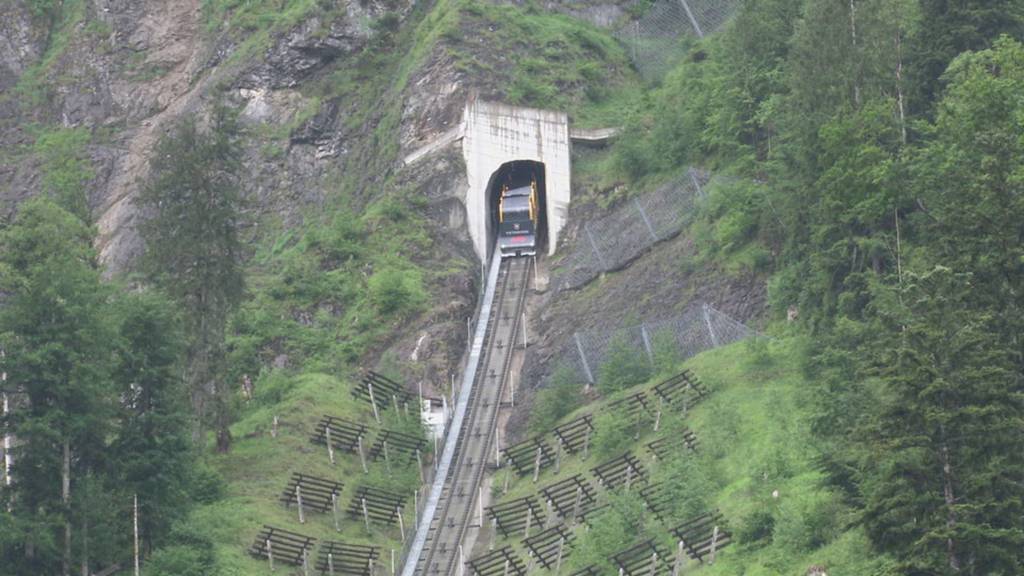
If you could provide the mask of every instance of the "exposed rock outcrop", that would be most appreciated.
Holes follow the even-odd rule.
[[[41,58],[45,48],[46,32],[40,25],[34,24],[32,15],[27,6],[18,2],[4,4],[4,14],[0,21],[0,92],[4,92],[12,88],[24,72]]]

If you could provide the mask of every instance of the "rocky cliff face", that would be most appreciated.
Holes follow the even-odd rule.
[[[299,226],[307,214],[316,214],[329,196],[346,188],[368,201],[381,190],[379,185],[397,165],[397,133],[411,147],[455,120],[465,95],[442,62],[431,59],[396,96],[408,104],[395,135],[377,129],[387,108],[366,100],[380,94],[333,93],[331,75],[342,75],[360,65],[378,35],[394,33],[410,15],[411,2],[321,2],[328,9],[312,9],[285,26],[259,31],[239,31],[227,23],[211,23],[199,0],[88,0],[75,4],[77,12],[62,17],[70,24],[49,24],[20,0],[6,0],[0,30],[0,140],[0,217],[13,213],[22,200],[41,191],[41,167],[31,152],[34,127],[82,128],[92,135],[86,151],[94,176],[89,183],[89,202],[98,230],[98,250],[108,275],[128,270],[144,248],[136,231],[138,212],[133,201],[148,175],[150,155],[160,137],[185,115],[203,115],[215,101],[237,108],[246,131],[242,185],[251,206],[249,238],[258,243],[260,225],[270,224],[275,229]],[[390,345],[402,356],[413,356],[443,372],[459,358],[434,332],[450,332],[449,319],[461,326],[473,305],[472,279],[466,278],[434,287],[442,305],[415,324],[429,328],[408,331]],[[427,196],[438,225],[429,233],[441,240],[464,227],[456,197],[462,161],[452,155],[395,180],[413,193]],[[458,233],[441,243],[438,260],[463,250]],[[383,42],[372,50],[389,50]]]
[[[94,138],[88,149],[97,175],[91,184],[90,203],[98,226],[100,258],[112,273],[126,269],[142,250],[135,229],[134,195],[148,174],[148,157],[160,135],[183,115],[200,114],[216,99],[225,97],[243,110],[243,117],[252,128],[288,132],[300,114],[314,113],[299,126],[282,151],[275,151],[269,159],[258,150],[261,138],[252,138],[244,185],[261,212],[276,212],[289,221],[305,206],[314,205],[323,198],[323,176],[347,149],[345,141],[355,136],[344,128],[345,108],[337,101],[320,102],[302,94],[303,83],[363,49],[375,34],[368,23],[386,13],[407,15],[409,6],[387,7],[375,2],[348,2],[333,8],[329,20],[315,12],[288,29],[276,33],[254,54],[241,54],[255,44],[209,27],[199,0],[161,1],[94,0],[82,3],[70,26],[49,29],[19,1],[9,2],[0,31],[0,87],[5,93],[1,109],[5,145],[27,144],[21,128],[34,122],[89,129],[103,137]],[[0,200],[6,213],[38,187],[37,167],[8,160],[3,167],[4,185]],[[15,87],[26,82],[26,72],[35,75],[42,101],[33,106]]]
[[[98,230],[98,250],[109,275],[128,270],[144,248],[135,229],[139,217],[133,200],[148,176],[150,155],[160,137],[182,117],[203,114],[217,101],[236,109],[246,130],[242,186],[250,205],[248,238],[259,243],[263,231],[296,228],[341,192],[353,198],[357,209],[388,190],[418,199],[426,212],[435,253],[428,269],[445,269],[452,260],[473,261],[461,201],[466,189],[465,167],[456,146],[408,167],[400,159],[457,126],[468,98],[506,99],[516,78],[511,70],[532,51],[547,50],[545,61],[576,74],[562,38],[541,46],[502,18],[503,13],[442,1],[416,6],[409,0],[330,0],[283,3],[272,25],[235,21],[230,11],[218,17],[203,0],[81,0],[63,3],[69,12],[49,20],[31,12],[27,0],[0,0],[5,15],[0,27],[0,218],[11,214],[21,200],[41,191],[40,167],[30,148],[39,127],[82,128],[92,135],[87,151],[94,176],[89,184],[89,202]],[[386,345],[403,361],[415,358],[426,381],[446,381],[462,351],[465,318],[472,314],[476,293],[475,265],[430,287],[435,306]],[[543,7],[606,27],[622,18],[632,0],[551,1]],[[623,74],[622,64],[604,62],[601,54],[587,76],[554,80],[557,96],[579,97]],[[601,315],[582,303],[545,306],[544,324],[554,327],[540,351],[556,349],[575,319]],[[596,308],[607,310],[637,300],[638,287],[622,287]],[[652,311],[675,294],[646,297]],[[743,317],[748,311],[739,305],[725,308]],[[577,55],[594,48],[585,38]]]
[[[386,114],[382,103],[365,101],[382,95],[335,92],[331,78],[360,65],[367,52],[402,49],[378,39],[412,26],[413,5],[407,0],[341,0],[320,2],[280,24],[263,29],[249,29],[229,21],[218,22],[200,0],[83,0],[65,3],[67,14],[49,18],[33,15],[26,0],[4,0],[5,17],[0,25],[0,139],[11,149],[31,143],[23,128],[32,124],[87,128],[94,136],[88,150],[96,174],[90,188],[90,202],[99,230],[100,257],[112,274],[127,269],[142,249],[136,234],[133,197],[148,175],[148,155],[158,139],[179,117],[201,113],[216,100],[226,100],[239,109],[255,136],[250,137],[244,186],[260,212],[294,225],[304,210],[318,205],[348,166],[350,154],[371,155],[389,171],[402,153],[418,148],[457,123],[469,95],[500,99],[507,93],[502,81],[516,55],[490,45],[472,19],[430,43],[420,43],[426,54],[403,65],[403,81],[395,81],[387,97],[401,102],[396,136],[378,129]],[[38,190],[38,168],[24,155],[0,156],[0,211],[9,214],[20,200]],[[549,2],[550,8],[606,25],[621,15],[624,1],[571,3]],[[402,67],[376,71],[387,74]],[[280,10],[293,11],[290,2]]]

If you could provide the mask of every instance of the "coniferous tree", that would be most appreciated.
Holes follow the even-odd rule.
[[[945,76],[950,84],[945,96],[938,106],[935,125],[928,133],[929,141],[915,158],[913,173],[921,198],[930,259],[936,263],[972,273],[974,286],[973,297],[976,305],[998,314],[999,333],[1018,352],[1015,356],[1020,370],[1024,371],[1024,359],[1021,355],[1021,336],[1024,331],[1024,234],[1024,108],[1024,44],[1004,36],[992,49],[964,54],[951,65]]]
[[[1024,399],[1019,371],[1015,370],[1012,351],[1000,341],[994,312],[974,308],[973,284],[969,274],[958,274],[942,266],[925,274],[907,276],[904,289],[895,296],[880,296],[878,304],[892,331],[900,334],[899,343],[884,360],[883,374],[892,397],[878,424],[878,437],[871,453],[873,471],[867,483],[866,527],[875,544],[901,561],[906,574],[949,574],[1008,575],[1021,573],[1024,563],[1024,461],[1020,443],[1024,429]]]
[[[921,0],[921,25],[910,46],[908,68],[911,84],[911,108],[918,114],[926,113],[939,98],[942,84],[941,77],[947,67],[960,53],[985,49],[1001,34],[1007,34],[1024,41],[1024,4],[1016,0]]]
[[[155,292],[126,295],[120,304],[119,351],[115,375],[120,387],[120,408],[117,420],[117,436],[111,444],[111,452],[116,455],[115,476],[123,491],[138,496],[141,537],[147,546],[169,534],[171,525],[187,511],[189,480],[194,462],[189,440],[186,394],[180,371],[184,342],[179,319],[170,303]]]
[[[182,307],[186,337],[188,341],[186,379],[195,414],[194,441],[200,441],[203,421],[211,416],[216,431],[218,452],[230,449],[230,384],[225,381],[225,331],[228,315],[241,298],[243,284],[237,228],[239,216],[240,195],[236,179],[239,165],[236,125],[227,110],[218,107],[204,131],[194,118],[186,119],[157,145],[151,164],[153,176],[138,200],[151,218],[140,227],[147,245],[145,267],[151,278]]]
[[[103,450],[113,410],[111,376],[113,330],[103,308],[110,293],[102,286],[91,243],[93,233],[80,220],[47,199],[33,199],[22,205],[15,221],[0,234],[0,258],[3,262],[5,289],[10,295],[0,313],[0,347],[6,352],[1,362],[10,382],[24,395],[25,403],[13,412],[9,422],[18,440],[18,452],[12,472],[12,487],[2,493],[13,518],[8,519],[12,532],[3,536],[2,558],[21,573],[69,574],[72,567],[72,524],[77,514],[91,504],[83,501],[82,485],[102,468],[106,456]]]

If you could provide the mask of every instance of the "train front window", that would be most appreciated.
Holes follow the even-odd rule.
[[[530,221],[529,201],[527,197],[517,196],[504,198],[502,205],[502,220],[505,222],[526,222]]]

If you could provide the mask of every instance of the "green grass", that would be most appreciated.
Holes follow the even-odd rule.
[[[54,79],[49,77],[54,66],[69,47],[75,28],[86,16],[85,3],[81,0],[67,0],[47,9],[50,13],[50,31],[46,50],[41,60],[24,71],[11,93],[10,97],[15,98],[24,109],[38,107],[48,102],[52,95]]]
[[[313,10],[318,8],[318,2],[314,0],[203,0],[202,11],[207,31],[226,30],[234,34],[244,34],[267,29],[294,25]]]
[[[428,11],[414,13],[407,27],[386,35],[303,91],[312,103],[282,130],[257,134],[272,148],[316,111],[322,99],[336,98],[346,103],[349,128],[363,133],[330,186],[325,204],[306,214],[301,228],[285,229],[280,223],[264,222],[250,242],[255,248],[248,266],[248,295],[230,324],[230,378],[238,382],[246,374],[255,381],[256,396],[251,405],[239,406],[239,419],[231,429],[236,441],[229,455],[210,455],[206,460],[227,479],[227,498],[199,508],[190,516],[190,528],[214,540],[219,574],[268,574],[266,564],[251,559],[246,551],[264,523],[318,537],[382,546],[385,561],[393,549],[401,549],[398,528],[373,525],[368,533],[360,520],[343,519],[342,533],[335,533],[331,516],[311,513],[300,527],[294,510],[285,510],[277,501],[292,472],[303,472],[341,480],[346,484],[341,503],[347,507],[354,489],[364,481],[410,494],[407,528],[413,529],[412,491],[419,481],[414,464],[388,473],[383,465],[371,465],[369,477],[364,477],[358,457],[338,453],[338,466],[329,466],[326,449],[308,442],[314,423],[324,414],[372,423],[369,408],[351,399],[348,374],[428,308],[437,287],[469,265],[455,261],[432,266],[436,253],[422,202],[409,191],[398,188],[389,176],[368,185],[372,174],[387,175],[397,152],[397,129],[401,114],[400,94],[413,71],[424,61],[449,20],[443,0]],[[318,9],[310,2],[292,2],[280,17],[262,16],[275,2],[210,2],[204,5],[210,19],[221,19],[241,40],[237,60],[254,56],[274,31],[291,24],[302,11]],[[281,434],[275,439],[268,434],[275,413],[281,419]],[[276,358],[287,358],[287,368],[270,369]],[[385,422],[383,427],[410,426],[407,422]]]
[[[623,47],[604,30],[570,17],[543,11],[533,6],[502,5],[472,0],[461,0],[457,15],[458,27],[445,30],[443,36],[457,67],[471,74],[489,78],[506,100],[513,104],[566,111],[575,125],[582,127],[602,127],[620,125],[631,102],[640,97],[641,85],[631,68]]]
[[[801,574],[814,563],[828,567],[829,574],[860,575],[875,573],[885,560],[872,552],[851,511],[830,491],[815,464],[818,451],[809,428],[809,386],[801,370],[801,343],[795,339],[743,342],[701,354],[681,365],[692,370],[712,392],[711,397],[684,415],[664,415],[660,432],[655,433],[647,422],[631,449],[649,469],[652,481],[683,482],[686,488],[677,502],[678,516],[663,524],[655,519],[633,497],[615,496],[616,507],[640,518],[636,534],[618,535],[623,548],[636,538],[653,537],[672,547],[667,530],[698,510],[716,508],[722,511],[734,542],[720,552],[715,566],[702,566],[694,562],[687,568],[686,574],[731,575]],[[594,453],[585,461],[578,456],[564,457],[560,473],[546,469],[535,484],[529,476],[511,480],[507,494],[501,494],[506,472],[499,472],[492,494],[499,502],[538,493],[538,488],[578,473],[591,476],[590,470],[603,460]],[[693,454],[680,447],[680,452],[664,462],[653,461],[644,445],[660,435],[673,435],[682,425],[694,430],[700,442],[700,450]],[[598,539],[607,537],[600,528],[587,532],[577,529],[576,555],[565,558],[571,569],[590,562]],[[610,401],[660,381],[656,379],[586,406],[563,418],[563,422],[603,408]],[[512,545],[524,555],[521,533],[498,543]],[[616,513],[597,523],[618,526]],[[603,540],[600,556],[614,553]]]
[[[388,410],[383,412],[381,425],[376,424],[367,405],[353,401],[349,385],[345,380],[326,374],[305,374],[297,376],[279,375],[276,384],[286,389],[279,402],[268,402],[266,396],[281,391],[267,392],[257,386],[255,401],[243,409],[243,417],[231,428],[236,441],[230,454],[209,457],[208,462],[223,475],[228,484],[227,495],[222,500],[195,510],[190,519],[191,527],[214,539],[220,575],[224,576],[271,574],[266,563],[252,558],[246,552],[264,523],[320,539],[381,546],[387,556],[390,549],[401,550],[401,539],[397,527],[371,522],[368,532],[361,519],[349,519],[344,513],[357,487],[364,483],[409,494],[408,511],[402,511],[408,527],[413,524],[412,492],[419,483],[414,463],[401,466],[394,463],[390,475],[383,462],[369,464],[370,474],[363,474],[358,455],[336,452],[336,466],[330,464],[326,448],[308,441],[317,420],[325,413],[365,424],[371,429],[366,446],[367,451],[376,431],[382,428],[409,430],[410,422]],[[277,501],[293,471],[337,480],[345,485],[338,505],[342,508],[341,533],[334,530],[332,514],[306,512],[306,524],[299,524],[295,507],[287,509]],[[275,413],[279,419],[279,432],[275,439],[270,433]]]
[[[266,564],[251,559],[246,553],[261,525],[269,524],[317,537],[376,544],[387,550],[400,547],[397,530],[345,519],[341,535],[334,532],[330,515],[309,514],[305,525],[299,526],[294,510],[286,510],[276,501],[293,471],[345,480],[344,506],[363,477],[358,458],[339,454],[338,466],[330,467],[325,449],[309,443],[308,436],[317,419],[324,413],[369,422],[369,410],[351,400],[347,375],[431,306],[442,283],[476,265],[456,259],[439,261],[423,204],[412,191],[398,186],[394,173],[404,92],[411,78],[442,46],[456,57],[456,65],[475,71],[474,53],[463,44],[469,31],[481,31],[477,39],[496,43],[485,52],[495,53],[499,46],[521,55],[501,87],[518,104],[566,109],[577,126],[616,126],[641,89],[621,47],[607,33],[567,17],[543,13],[529,7],[495,6],[472,0],[440,0],[431,6],[417,6],[399,28],[367,23],[378,32],[366,49],[339,63],[301,90],[309,103],[290,124],[256,133],[268,155],[280,155],[284,140],[330,99],[345,103],[345,129],[358,137],[330,182],[325,205],[305,215],[302,228],[287,230],[271,222],[261,222],[248,272],[248,297],[230,323],[230,379],[238,381],[247,374],[255,381],[257,397],[250,406],[239,406],[239,419],[232,429],[236,441],[230,454],[207,456],[207,461],[227,479],[227,497],[217,503],[201,506],[189,517],[190,528],[213,539],[221,574],[266,574]],[[230,61],[237,64],[259,57],[277,33],[326,8],[316,1],[206,0],[203,5],[208,32],[227,35],[237,42]],[[410,492],[416,483],[415,469],[396,470],[390,478],[379,465],[370,475],[375,482],[397,485]],[[268,436],[274,413],[282,420],[279,437]],[[269,369],[277,358],[287,358],[287,368]],[[565,471],[592,464],[567,462]],[[336,16],[327,11],[321,17],[326,26]],[[513,490],[530,489],[519,482]]]

